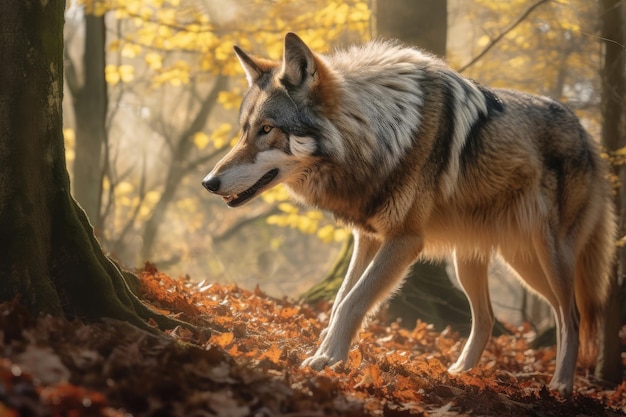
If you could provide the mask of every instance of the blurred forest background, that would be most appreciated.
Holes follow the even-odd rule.
[[[280,186],[240,209],[228,209],[219,198],[209,195],[201,186],[201,180],[232,144],[237,135],[237,109],[247,83],[231,48],[235,43],[251,54],[280,59],[284,32],[296,31],[313,49],[321,52],[380,36],[377,5],[371,1],[285,0],[82,0],[69,7],[65,16],[66,82],[64,103],[66,151],[74,195],[88,214],[104,249],[126,267],[141,267],[147,259],[172,276],[189,275],[191,279],[235,283],[246,288],[258,286],[270,295],[296,297],[328,275],[349,235],[327,215],[294,205]],[[510,0],[441,0],[445,13],[426,17],[435,28],[445,28],[431,34],[442,39],[447,62],[454,68],[488,86],[507,87],[555,97],[573,109],[593,136],[600,138],[601,80],[600,3],[587,0]],[[515,324],[528,319],[540,327],[550,324],[551,316],[548,307],[531,296],[501,268],[494,265],[491,286],[497,317]],[[400,8],[391,13],[408,13]]]

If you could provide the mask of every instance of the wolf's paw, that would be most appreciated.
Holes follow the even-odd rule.
[[[328,366],[332,366],[345,359],[347,355],[347,352],[344,353],[344,349],[336,348],[338,349],[331,349],[327,348],[326,344],[322,344],[315,354],[303,361],[301,367],[310,367],[317,371],[321,371],[324,367]]]
[[[338,360],[322,354],[317,354],[313,356],[308,358],[302,363],[301,367],[309,367],[317,371],[323,370],[325,366],[330,366],[338,362]]]
[[[464,368],[461,364],[458,363],[455,363],[449,367],[447,371],[451,374],[458,374],[466,370]]]
[[[557,381],[553,379],[548,386],[549,389],[557,392],[561,395],[565,397],[569,397],[572,394],[573,388],[572,384],[568,384],[564,382]]]

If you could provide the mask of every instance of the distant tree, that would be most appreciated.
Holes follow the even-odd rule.
[[[66,76],[67,85],[72,96],[72,101],[75,118],[75,156],[73,166],[73,194],[84,210],[93,225],[101,232],[101,212],[102,183],[105,159],[103,154],[106,150],[107,140],[106,122],[108,105],[107,86],[105,80],[106,30],[104,14],[95,15],[92,10],[85,7],[84,16],[85,35],[82,50],[81,65],[82,71],[78,70],[76,64],[69,54],[65,54]]]
[[[626,147],[626,47],[626,7],[623,0],[600,0],[601,32],[600,38],[603,44],[603,60],[601,72],[602,112],[602,142],[612,156],[623,154]],[[622,244],[618,249],[616,262],[613,270],[610,295],[601,336],[600,352],[596,369],[596,376],[603,380],[619,383],[622,379],[622,365],[619,335],[619,331],[624,322],[624,313],[619,311],[625,299],[623,278],[626,271],[626,250]],[[620,237],[626,235],[626,161],[622,156],[614,159],[614,174],[620,184],[614,199],[619,217],[619,229]]]
[[[447,33],[447,0],[421,0],[417,2],[413,0],[380,0],[375,3],[374,15],[376,35],[391,39],[398,39],[409,45],[413,45],[442,57],[446,57]]]
[[[48,313],[91,320],[106,317],[125,320],[147,329],[146,318],[161,319],[140,302],[129,290],[122,273],[102,252],[85,213],[71,196],[68,172],[66,168],[62,126],[64,0],[55,0],[26,2],[22,0],[5,0],[0,3],[0,56],[4,57],[0,70],[0,164],[0,275],[0,301],[17,300],[34,313]]]

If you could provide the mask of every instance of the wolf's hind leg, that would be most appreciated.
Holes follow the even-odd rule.
[[[372,260],[376,252],[380,246],[380,242],[372,236],[355,230],[354,233],[354,247],[347,273],[337,294],[332,308],[328,327],[322,331],[320,338],[322,342],[325,338],[336,314],[336,311],[343,300],[362,276],[365,270]]]
[[[579,343],[578,320],[574,292],[575,256],[570,246],[552,235],[547,234],[535,237],[535,246],[537,255],[558,305],[554,306],[557,325],[557,347],[556,368],[552,379],[549,385],[550,389],[555,390],[564,395],[568,395],[572,393],[575,374]]]
[[[309,366],[315,369],[320,370],[327,366],[346,359],[352,341],[360,328],[367,313],[380,302],[384,300],[401,282],[407,271],[422,250],[423,241],[420,235],[404,235],[391,237],[383,241],[378,251],[371,262],[364,271],[363,275],[343,298],[336,308],[325,338],[321,342],[315,354],[303,362],[302,366]]]
[[[529,252],[523,255],[511,256],[504,256],[509,264],[529,286],[548,301],[552,308],[555,316],[557,331],[557,348],[556,369],[549,388],[568,395],[572,390],[578,346],[578,327],[576,317],[573,286],[574,268],[574,255],[562,245],[558,245],[549,235],[544,237],[537,237],[533,239],[533,246]]]
[[[488,289],[488,271],[489,259],[473,258],[466,259],[455,256],[455,266],[458,279],[470,303],[472,318],[472,325],[469,337],[458,359],[447,371],[456,373],[471,369],[476,366],[489,339],[495,321]]]
[[[528,286],[546,300],[551,307],[560,328],[560,317],[558,313],[559,305],[558,301],[552,290],[548,279],[533,248],[531,248],[528,254],[513,256],[505,256],[505,259],[509,265]],[[560,336],[557,331],[557,346],[560,345]]]

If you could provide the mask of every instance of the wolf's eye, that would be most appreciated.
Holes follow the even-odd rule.
[[[267,125],[263,125],[261,128],[259,133],[262,135],[268,134],[273,128],[273,126]]]

